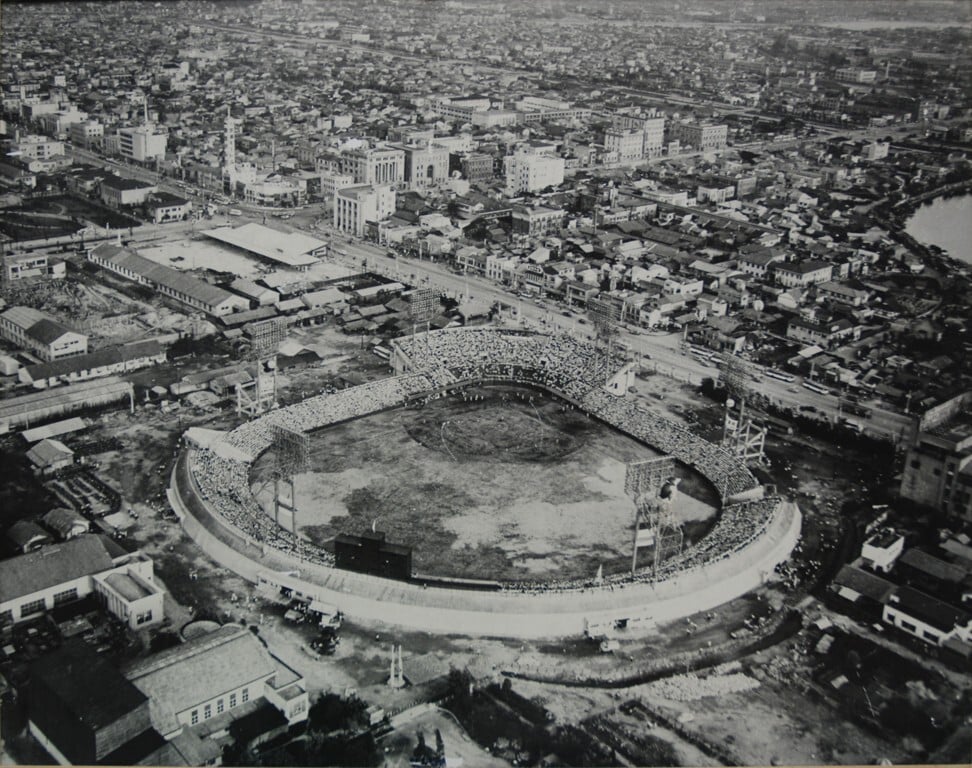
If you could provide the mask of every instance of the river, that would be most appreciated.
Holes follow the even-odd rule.
[[[948,198],[938,198],[918,208],[906,223],[905,231],[919,242],[930,245],[935,245],[946,250],[951,257],[972,265],[972,193]]]

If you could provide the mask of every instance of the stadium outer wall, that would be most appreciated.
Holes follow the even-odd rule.
[[[296,557],[276,550],[261,550],[213,511],[197,492],[189,472],[179,473],[189,458],[184,452],[172,474],[168,500],[182,520],[185,530],[216,562],[251,581],[274,588],[284,586],[309,597],[335,605],[350,618],[363,622],[376,621],[429,632],[520,638],[538,638],[608,633],[621,620],[634,631],[711,609],[743,595],[764,583],[776,566],[788,558],[800,535],[801,515],[796,503],[782,502],[764,534],[728,558],[704,568],[686,572],[656,585],[642,582],[582,590],[535,592],[485,592],[413,585],[300,561]]]

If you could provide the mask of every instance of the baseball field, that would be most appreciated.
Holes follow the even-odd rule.
[[[635,504],[624,492],[625,464],[658,455],[655,451],[537,391],[509,386],[481,387],[416,408],[388,411],[312,433],[309,471],[296,476],[297,526],[308,539],[325,545],[339,533],[361,534],[373,527],[386,533],[387,540],[413,547],[414,570],[421,574],[493,580],[541,581],[592,578],[601,565],[606,576],[630,567]],[[677,468],[681,483],[674,510],[682,524],[686,546],[700,538],[713,523],[719,498],[706,480],[684,467]],[[271,450],[255,462],[251,479],[254,492],[267,514],[272,514],[274,456]]]

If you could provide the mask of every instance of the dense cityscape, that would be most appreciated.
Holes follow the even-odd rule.
[[[0,763],[42,765],[624,766],[967,764],[972,756],[972,14],[965,0],[890,2],[509,0],[4,2],[0,31]]]

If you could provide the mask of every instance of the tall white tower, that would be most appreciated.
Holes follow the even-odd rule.
[[[224,124],[224,158],[223,173],[224,177],[229,183],[231,193],[235,188],[237,170],[236,165],[235,143],[236,121],[231,115],[229,106],[227,106],[227,112]]]

